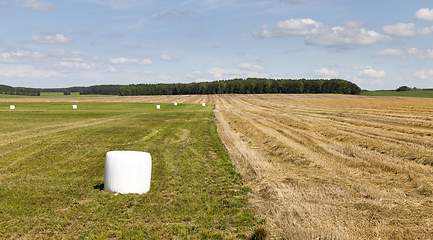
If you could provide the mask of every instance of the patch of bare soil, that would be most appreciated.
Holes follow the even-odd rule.
[[[270,238],[301,239],[433,239],[433,99],[390,97],[373,97],[338,95],[310,95],[265,94],[261,95],[211,95],[148,96],[69,99],[46,99],[0,99],[9,102],[30,101],[53,102],[113,102],[198,103],[215,104],[214,112],[220,136],[228,150],[236,167],[252,190],[248,201],[260,217],[265,219]]]

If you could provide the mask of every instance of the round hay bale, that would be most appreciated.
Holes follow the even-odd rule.
[[[156,109],[160,109],[160,105],[156,105]]]
[[[202,103],[203,108],[205,105],[205,103]]]
[[[148,152],[130,151],[110,151],[106,153],[105,164],[105,173],[104,186],[105,190],[112,192],[124,194],[133,193],[143,194],[148,192],[150,189],[151,173],[152,163],[151,156]]]
[[[15,105],[10,105],[10,109],[13,110],[15,109]]]
[[[77,109],[77,105],[72,105],[72,109]]]
[[[174,106],[177,106],[177,102],[174,102]]]

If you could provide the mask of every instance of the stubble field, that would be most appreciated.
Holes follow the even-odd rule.
[[[253,189],[248,195],[248,202],[260,218],[265,219],[265,224],[271,238],[302,239],[433,239],[433,113],[433,100],[420,98],[380,97],[336,95],[265,95],[166,96],[118,97],[74,99],[70,101],[131,102],[167,102],[215,104],[214,114],[219,135],[229,152],[232,160],[247,186]],[[48,99],[30,99],[27,101],[57,101]],[[11,98],[2,101],[17,101]]]
[[[410,98],[346,96],[342,95],[241,95],[215,97],[216,117],[219,122],[219,132],[238,168],[253,190],[249,200],[254,209],[266,219],[266,224],[272,235],[291,239],[433,239],[433,207],[432,189],[433,177],[433,121],[433,100]]]

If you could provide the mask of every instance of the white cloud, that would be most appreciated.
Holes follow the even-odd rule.
[[[338,71],[332,70],[326,68],[322,68],[318,70],[313,71],[316,76],[330,78],[334,77],[338,77],[339,73]]]
[[[46,53],[38,52],[21,51],[15,52],[9,52],[1,53],[0,56],[5,64],[18,65],[27,65],[31,66],[36,69],[41,69],[50,70],[48,69],[65,70],[75,69],[78,70],[89,70],[99,68],[96,64],[97,58],[89,55],[78,52],[74,52],[70,53],[63,50],[50,50]]]
[[[384,70],[380,71],[373,69],[370,67],[368,67],[368,68],[362,71],[360,71],[356,74],[359,76],[374,77],[385,77],[386,75],[385,71]]]
[[[5,68],[0,68],[0,75],[1,77],[16,78],[24,78],[37,79],[55,77],[66,77],[67,75],[60,72],[56,70],[52,70],[38,69],[33,66],[29,65],[15,65]]]
[[[276,26],[272,28],[265,25],[258,32],[254,31],[252,33],[252,37],[263,38],[271,38],[289,36],[305,36],[305,43],[309,45],[322,46],[334,51],[338,50],[355,49],[371,45],[375,43],[389,40],[391,37],[372,31],[368,31],[362,27],[366,24],[354,21],[344,22],[342,26],[336,26],[331,28],[320,22],[317,22],[311,19],[293,19],[283,22],[278,22]]]
[[[374,31],[368,31],[364,28],[351,28],[337,26],[332,28],[328,28],[322,31],[318,34],[306,36],[305,39],[305,43],[309,45],[322,46],[334,51],[339,50],[355,49],[367,46],[374,44],[378,42],[382,42],[386,41],[390,39],[390,37],[380,34]]]
[[[409,48],[411,49],[406,49],[406,53],[407,57],[411,59],[424,60],[433,60],[433,49],[425,49]]]
[[[172,57],[168,55],[162,54],[164,55],[161,55],[159,59],[162,61],[166,61],[171,62],[169,61],[174,61],[173,57]]]
[[[115,67],[111,66],[108,66],[107,70],[106,68],[107,72],[117,72],[118,71]]]
[[[278,22],[275,27],[271,28],[266,25],[262,26],[259,32],[252,31],[252,36],[259,38],[267,38],[282,37],[290,35],[300,36],[304,36],[314,34],[318,34],[321,29],[327,27],[323,23],[317,22],[311,19],[291,19],[284,22]]]
[[[250,71],[265,71],[265,69],[264,68],[260,66],[254,65],[247,63],[240,63],[242,64],[238,64],[235,66],[239,69]]]
[[[60,58],[64,61],[84,61],[89,62],[96,61],[97,59],[97,57],[85,54],[77,51],[73,52],[67,52],[61,49],[60,50],[56,49],[52,49],[52,50],[47,51],[47,55],[51,57]]]
[[[34,0],[16,0],[13,4],[19,7],[27,8],[34,12],[43,12],[52,11],[56,10],[56,7],[49,3],[45,2],[38,1]]]
[[[34,61],[38,59],[43,59],[41,58],[45,57],[45,54],[38,52],[18,51],[19,52],[14,52],[2,53],[0,54],[2,58],[4,63],[23,63],[30,62]]]
[[[380,51],[374,54],[377,56],[386,57],[393,57],[400,58],[404,57],[405,53],[404,51],[396,49],[385,49],[387,50]]]
[[[62,61],[57,65],[61,68],[71,68],[75,69],[88,70],[93,69],[97,66],[93,63],[89,63],[77,62],[66,62]]]
[[[429,10],[431,9],[426,8],[422,8],[417,11],[416,11],[415,15],[415,19],[422,20],[433,21],[433,9]]]
[[[388,49],[375,53],[376,56],[385,57],[398,58],[405,59],[426,60],[433,60],[433,49],[428,49],[408,48],[410,49],[402,50],[392,49]]]
[[[357,84],[363,84],[364,83],[363,80],[355,76],[351,77],[352,78],[348,77],[348,78],[352,80],[351,81],[355,82]]]
[[[424,80],[429,79],[433,80],[433,70],[420,70],[422,71],[418,71],[411,74],[411,76],[415,77],[416,78]]]
[[[392,35],[406,37],[410,37],[420,35],[428,35],[433,33],[433,27],[418,27],[413,23],[409,23],[407,24],[403,23],[399,23],[395,25],[390,25],[383,27],[383,30],[385,34]]]
[[[209,69],[206,73],[211,75],[211,78],[213,78],[213,80],[228,79],[236,78],[257,77],[269,77],[269,75],[267,72],[263,71],[246,70],[242,69],[226,69],[216,67]]]
[[[70,39],[66,37],[65,37],[61,34],[57,34],[54,36],[44,36],[46,37],[33,36],[29,39],[25,41],[31,41],[42,44],[70,44],[74,42]]]
[[[127,58],[121,57],[119,58],[111,58],[109,59],[110,63],[115,64],[131,64],[148,65],[152,65],[153,63],[150,59],[146,59],[140,60],[133,58],[129,59]]]
[[[370,84],[372,86],[383,86],[384,85],[383,81],[379,80],[373,80],[375,81],[371,81]]]

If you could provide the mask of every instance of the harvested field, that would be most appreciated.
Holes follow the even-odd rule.
[[[241,96],[217,96],[215,114],[218,120],[219,132],[239,170],[253,190],[249,203],[266,219],[267,228],[273,236],[289,239],[360,239],[433,239],[433,200],[432,196],[433,178],[433,135],[432,120],[433,100],[422,99],[387,97],[370,97],[335,95],[241,95]]]
[[[249,197],[249,203],[261,217],[266,219],[266,225],[271,237],[290,239],[433,239],[433,99],[393,97],[378,97],[335,95],[296,95],[264,94],[260,95],[169,96],[119,97],[71,99],[71,101],[134,102],[167,102],[216,104],[214,112],[219,134],[230,153],[234,163],[249,187],[253,190]],[[30,101],[57,101],[52,99],[0,99],[7,102]]]

